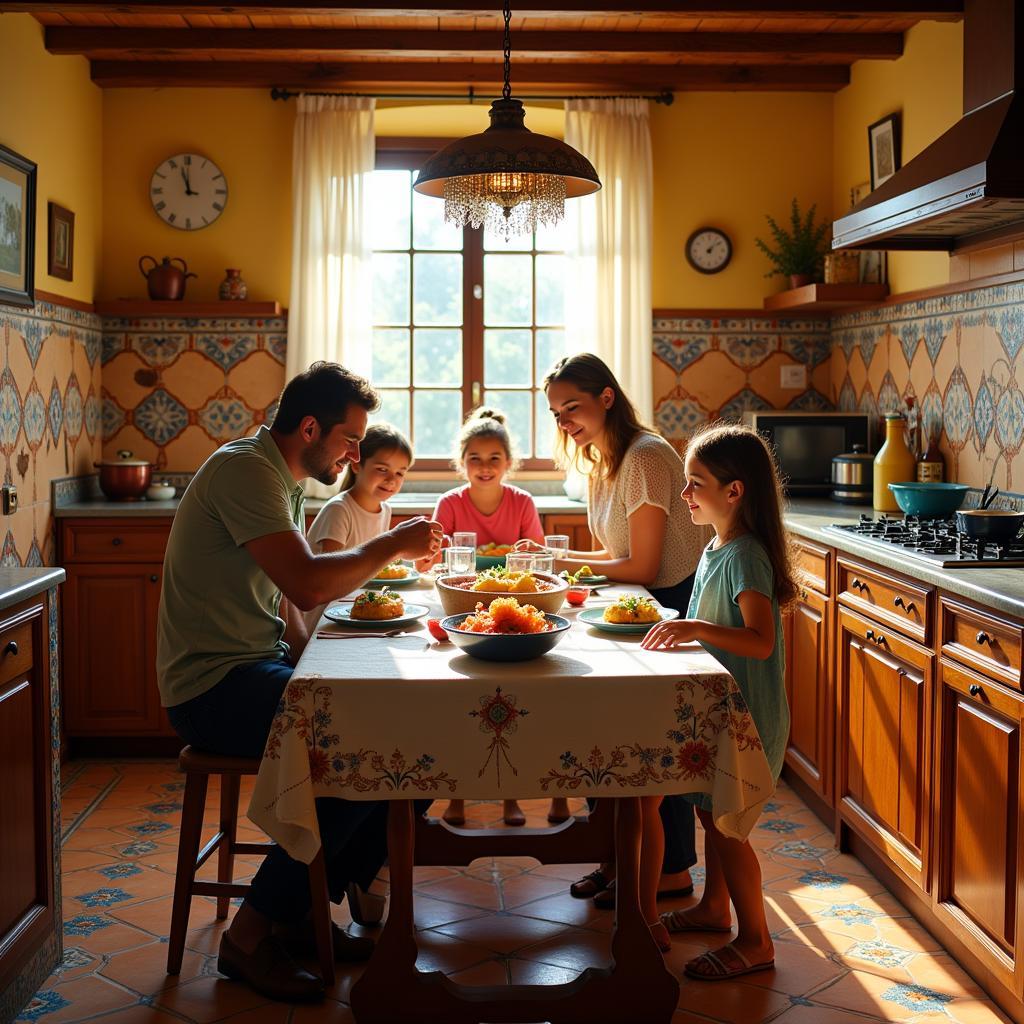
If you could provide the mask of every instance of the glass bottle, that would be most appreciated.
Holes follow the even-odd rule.
[[[918,482],[942,482],[944,478],[945,468],[943,455],[939,447],[937,434],[931,434],[919,455],[916,468],[916,478]]]
[[[873,479],[873,505],[876,510],[884,512],[898,512],[899,507],[887,484],[914,481],[916,477],[916,458],[907,444],[905,436],[906,419],[901,413],[894,413],[885,415],[885,441],[874,458]]]

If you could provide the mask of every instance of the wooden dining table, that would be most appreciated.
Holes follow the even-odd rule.
[[[670,1020],[678,1001],[678,982],[667,970],[639,907],[640,796],[694,792],[711,793],[717,827],[727,835],[745,839],[775,786],[755,726],[733,678],[699,645],[669,653],[643,650],[640,636],[604,632],[577,620],[576,609],[561,609],[572,625],[550,653],[530,661],[501,663],[478,660],[430,637],[422,618],[395,637],[352,636],[353,628],[322,620],[284,693],[267,742],[248,815],[295,859],[310,864],[323,975],[333,981],[326,885],[315,808],[318,797],[389,801],[389,912],[373,956],[352,991],[352,1011],[360,1024],[512,1022],[547,1021],[553,1024],[660,1024]],[[487,987],[458,986],[438,972],[417,972],[412,888],[414,864],[466,865],[479,856],[532,856],[544,863],[617,861],[616,924],[611,939],[611,967],[589,969],[567,984]],[[546,829],[466,829],[414,814],[413,800],[533,798],[552,796],[602,797],[595,812]],[[407,605],[423,605],[434,618],[443,614],[431,581],[422,579],[402,590]],[[589,599],[587,607],[601,607],[640,587],[611,587]]]

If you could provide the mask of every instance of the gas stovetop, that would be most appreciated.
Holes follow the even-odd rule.
[[[1009,544],[973,540],[959,533],[954,519],[936,519],[907,516],[901,519],[885,517],[874,519],[869,515],[862,514],[858,523],[848,524],[832,524],[824,529],[854,536],[868,544],[882,548],[899,550],[912,558],[936,567],[1024,567],[1024,541],[1018,539]]]

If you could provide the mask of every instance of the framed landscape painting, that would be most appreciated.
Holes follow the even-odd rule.
[[[893,176],[901,165],[900,115],[894,112],[868,126],[871,189],[873,190]]]
[[[68,281],[73,280],[74,230],[74,213],[51,201],[48,205],[48,273],[52,276]]]
[[[0,302],[20,306],[31,306],[34,302],[34,283],[36,163],[0,145]]]

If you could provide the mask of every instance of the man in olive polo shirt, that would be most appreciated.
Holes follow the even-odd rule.
[[[306,638],[300,613],[353,590],[392,560],[433,556],[441,544],[440,526],[421,517],[406,522],[357,549],[314,555],[305,539],[301,480],[308,476],[330,485],[349,462],[357,461],[369,414],[379,406],[378,396],[366,381],[334,363],[319,362],[286,385],[272,426],[220,447],[200,468],[183,496],[174,519],[166,551],[158,626],[157,671],[161,698],[175,731],[197,748],[234,756],[261,757],[277,705]],[[308,938],[310,899],[307,868],[274,846],[255,875],[251,889],[221,941],[218,969],[271,997],[294,1001],[321,998],[321,980],[297,965],[277,937],[284,925]],[[368,888],[386,853],[386,804],[318,798],[317,811],[332,898],[339,902],[349,881]],[[362,960],[372,951],[372,942],[335,930],[336,956]]]

